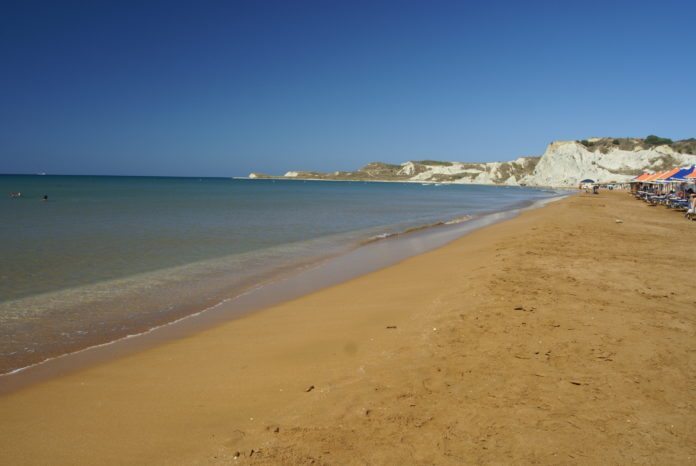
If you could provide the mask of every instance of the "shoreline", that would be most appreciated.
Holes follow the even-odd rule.
[[[8,463],[101,464],[228,464],[236,460],[255,464],[328,463],[418,463],[439,464],[504,462],[592,464],[642,462],[681,464],[692,462],[696,452],[691,440],[696,432],[696,400],[693,393],[696,325],[693,315],[696,291],[673,280],[673,261],[695,261],[696,251],[674,251],[675,239],[693,236],[693,225],[672,211],[651,209],[622,192],[596,195],[580,194],[475,231],[444,246],[344,282],[163,344],[0,396],[0,461]]]
[[[340,182],[373,183],[399,183],[410,184],[433,185],[474,186],[485,186],[509,188],[544,190],[548,190],[573,191],[577,190],[577,186],[561,185],[557,186],[545,185],[516,185],[489,183],[460,183],[449,181],[411,180],[389,180],[367,179],[358,179],[354,180],[346,179],[332,179],[270,176],[258,177],[254,178],[247,176],[230,177],[236,180],[262,181],[266,180],[279,181],[317,181]]]
[[[324,255],[270,272],[259,282],[234,291],[231,295],[201,309],[193,309],[174,319],[162,322],[116,339],[102,342],[45,359],[41,361],[0,374],[0,396],[43,381],[89,367],[96,364],[159,345],[167,341],[175,340],[225,322],[306,295],[397,263],[402,260],[443,246],[476,230],[513,217],[524,211],[542,207],[549,203],[561,200],[571,194],[565,194],[533,201],[526,201],[507,210],[489,212],[465,218],[461,217],[411,228],[393,233],[369,237],[358,243],[343,248],[341,252]],[[376,261],[370,257],[374,254],[386,256],[383,260]],[[312,282],[309,287],[302,282]],[[262,297],[266,293],[270,298]]]

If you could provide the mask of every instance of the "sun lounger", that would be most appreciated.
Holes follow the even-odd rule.
[[[688,200],[679,198],[673,198],[668,201],[667,207],[670,208],[680,211],[686,211],[688,208]]]

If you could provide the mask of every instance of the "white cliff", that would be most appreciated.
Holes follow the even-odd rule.
[[[576,186],[583,179],[590,179],[601,182],[624,182],[630,180],[643,171],[657,171],[696,164],[696,155],[677,153],[668,146],[659,146],[654,148],[646,149],[639,146],[632,150],[613,149],[606,152],[588,150],[584,145],[574,141],[558,141],[550,144],[535,167],[533,173],[519,180],[520,183],[535,186]]]
[[[646,139],[630,138],[594,138],[584,141],[556,141],[548,145],[543,155],[539,157],[521,157],[508,162],[469,163],[461,162],[442,162],[434,160],[408,161],[398,165],[376,162],[371,163],[356,171],[326,173],[298,171],[288,171],[283,178],[297,179],[422,182],[469,184],[518,185],[564,187],[575,187],[583,178],[601,182],[625,182],[645,171],[653,172],[696,164],[696,138],[674,142],[652,136]],[[252,174],[250,178],[268,178],[268,175]]]
[[[604,145],[592,150],[580,142],[572,141],[557,141],[551,143],[541,157],[522,157],[510,162],[493,162],[477,164],[453,162],[448,166],[434,165],[423,165],[417,173],[408,178],[412,181],[434,181],[473,184],[493,184],[568,187],[577,186],[581,180],[586,179],[602,182],[626,182],[644,171],[653,172],[696,164],[696,155],[677,152],[667,145],[648,148],[637,145],[629,150]],[[406,162],[401,172],[411,175],[414,171],[414,162]],[[589,141],[595,143],[602,142],[601,137]]]

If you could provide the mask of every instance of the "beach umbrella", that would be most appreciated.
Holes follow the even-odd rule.
[[[632,180],[629,182],[641,182],[651,175],[650,173],[646,172],[645,172],[640,175],[636,177]]]
[[[684,181],[682,178],[684,175],[689,173],[693,170],[693,166],[689,168],[676,168],[662,175],[658,181],[666,186],[668,185],[672,190],[676,190],[680,189],[680,185],[683,185]],[[667,189],[665,187],[665,192]]]
[[[661,190],[666,193],[668,188],[667,185],[672,183],[667,180],[679,171],[680,171],[680,168],[674,168],[663,172],[654,180],[656,184],[658,184],[662,186]]]
[[[633,179],[628,182],[630,183],[634,183],[636,184],[631,187],[632,192],[635,192],[640,190],[642,186],[643,180],[649,176],[650,174],[647,172],[643,172],[643,173],[637,176]]]
[[[657,172],[653,174],[648,176],[644,181],[649,183],[653,183],[658,177],[664,173],[665,172]]]
[[[656,178],[656,181],[665,181],[677,173],[682,169],[678,168],[674,168],[674,169],[663,172],[661,175]]]
[[[668,178],[668,181],[684,181],[688,175],[689,175],[695,172],[696,166],[690,166],[692,167],[683,168],[679,170],[679,171]]]

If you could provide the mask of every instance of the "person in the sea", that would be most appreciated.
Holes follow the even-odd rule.
[[[48,195],[44,194],[43,198],[41,199],[44,201],[48,201]]]

